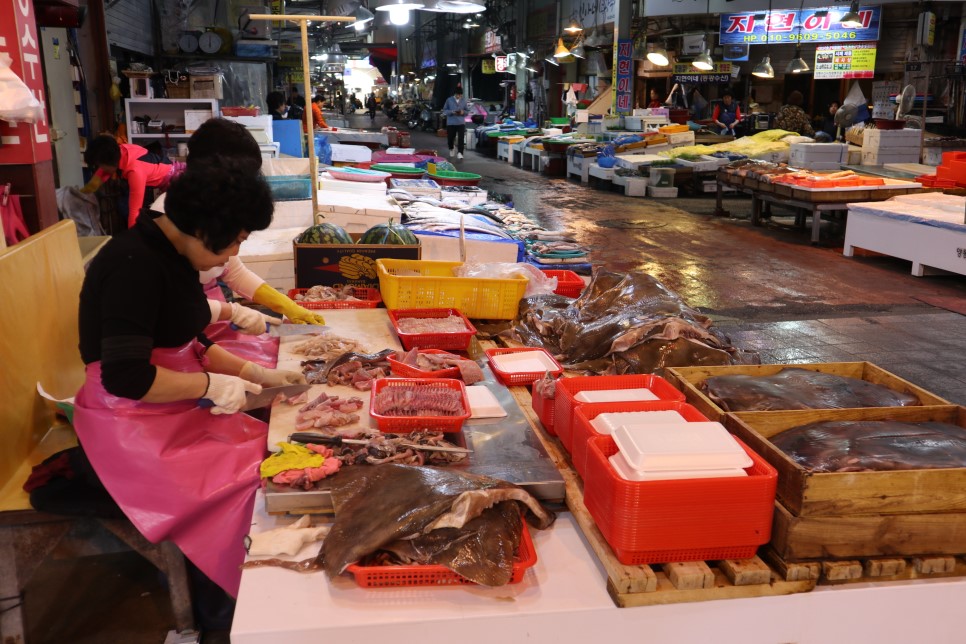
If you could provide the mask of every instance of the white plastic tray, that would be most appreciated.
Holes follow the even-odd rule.
[[[631,466],[638,470],[657,471],[722,469],[750,467],[753,463],[750,457],[719,422],[693,422],[686,423],[623,425],[614,430],[613,437],[620,451]]]
[[[490,418],[507,416],[507,413],[491,391],[484,385],[470,386],[466,388],[467,396],[470,404],[471,412],[471,418]]]
[[[549,371],[556,372],[560,369],[543,349],[536,349],[531,351],[501,354],[491,356],[490,359],[499,370],[508,374],[542,372]]]
[[[579,402],[591,403],[610,402],[628,402],[651,401],[660,400],[657,396],[647,388],[631,388],[626,389],[587,391],[581,391],[575,395],[575,400]]]
[[[613,469],[621,478],[630,481],[676,480],[748,476],[743,469],[735,468],[708,470],[683,470],[661,471],[643,471],[632,468],[622,454],[619,452],[610,457],[609,461]]]
[[[663,424],[688,422],[679,412],[671,410],[663,411],[635,412],[618,412],[602,413],[590,421],[590,425],[600,434],[610,435],[619,427],[623,425]]]

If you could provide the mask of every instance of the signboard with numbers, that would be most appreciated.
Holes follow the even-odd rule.
[[[720,44],[762,44],[841,42],[877,41],[879,37],[881,6],[863,7],[858,12],[863,24],[857,28],[846,28],[841,25],[841,19],[848,10],[848,5],[841,7],[795,10],[791,9],[756,12],[729,13],[720,15]]]
[[[631,39],[619,39],[614,52],[613,78],[614,88],[615,111],[619,114],[631,114],[633,107],[632,103],[633,91],[633,76],[632,43]]]
[[[873,78],[875,66],[876,44],[844,44],[837,45],[820,46],[816,48],[816,54],[814,70],[814,76],[815,80],[826,79],[848,79]]]
[[[0,164],[31,164],[52,160],[52,154],[46,110],[46,101],[40,48],[32,2],[21,0],[0,0],[0,55],[5,54],[11,58],[11,70],[26,86],[43,107],[43,116],[39,122],[31,124],[21,122],[15,123],[0,120]]]

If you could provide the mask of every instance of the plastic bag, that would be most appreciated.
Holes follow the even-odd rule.
[[[331,161],[332,151],[326,135],[321,133],[316,133],[314,136],[314,142],[316,155],[317,159],[320,164],[331,165]]]
[[[35,123],[44,119],[44,108],[24,82],[11,69],[12,58],[7,53],[0,53],[0,120],[11,122],[18,122]]]
[[[551,294],[556,290],[558,281],[556,277],[548,277],[544,272],[529,264],[523,263],[482,263],[468,262],[453,271],[459,277],[490,279],[509,279],[519,276],[527,277],[529,281],[525,293],[525,297],[536,295]]]

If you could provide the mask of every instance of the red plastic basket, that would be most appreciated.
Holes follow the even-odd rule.
[[[463,422],[471,416],[470,406],[465,387],[462,381],[453,379],[435,378],[379,378],[375,382],[371,391],[370,404],[370,416],[375,420],[380,431],[398,431],[409,432],[419,430],[434,430],[446,433],[460,432]],[[390,416],[375,412],[373,402],[378,393],[390,387],[423,387],[437,389],[442,388],[460,391],[464,413],[452,416]]]
[[[238,117],[243,116],[259,116],[260,112],[260,107],[221,107],[221,115],[224,116]]]
[[[507,386],[520,385],[528,385],[545,376],[548,370],[555,377],[563,373],[563,369],[550,353],[541,348],[498,348],[485,350],[491,369],[501,382]],[[554,369],[535,372],[529,372],[509,373],[502,370],[496,365],[493,359],[494,356],[527,352],[540,352],[556,365]]]
[[[392,356],[388,356],[388,360],[392,372],[398,376],[409,378],[459,378],[460,374],[459,368],[455,367],[437,370],[425,370],[403,363]],[[453,355],[446,351],[437,349],[422,349],[421,353],[446,354]]]
[[[685,398],[684,394],[673,387],[666,379],[650,374],[631,374],[611,376],[583,376],[564,379],[558,382],[555,397],[555,430],[561,442],[568,451],[572,453],[572,423],[573,411],[576,406],[584,403],[575,400],[575,396],[582,391],[594,391],[620,389],[647,388],[661,400],[683,402]]]
[[[588,440],[602,435],[590,423],[599,415],[605,413],[658,411],[677,411],[689,422],[707,422],[709,419],[692,405],[677,401],[644,401],[640,402],[582,403],[576,408],[572,425],[572,447],[571,452],[574,468],[580,476],[585,477]]]
[[[468,585],[475,583],[440,565],[363,566],[351,563],[346,570],[353,574],[358,585],[367,588],[417,586]],[[512,566],[512,575],[509,584],[522,582],[527,569],[535,565],[537,556],[527,525],[524,521],[519,547]]]
[[[350,300],[343,300],[321,301],[316,302],[296,301],[296,303],[304,308],[313,310],[375,308],[382,302],[382,298],[378,289],[366,287],[354,287],[354,296],[358,298],[358,301]],[[306,288],[298,288],[289,290],[288,297],[294,301],[296,295],[303,294],[310,290]]]
[[[610,436],[589,439],[584,492],[587,508],[621,563],[632,565],[700,560],[743,559],[753,556],[758,547],[770,540],[777,478],[777,471],[739,440],[735,439],[753,460],[753,465],[746,469],[747,477],[693,479],[634,482],[621,479],[613,469],[607,459],[619,450]]]
[[[475,328],[466,316],[456,309],[400,309],[388,311],[391,322],[403,346],[408,350],[415,348],[428,348],[458,350],[466,350],[476,332]],[[406,333],[399,330],[398,321],[402,318],[445,318],[453,315],[462,317],[467,330],[463,332],[447,333]]]
[[[554,399],[545,398],[537,392],[536,387],[532,387],[532,407],[541,423],[549,435],[556,436],[554,428]]]
[[[554,291],[555,294],[575,298],[580,296],[585,286],[584,282],[579,275],[572,271],[564,270],[547,270],[541,269],[545,273],[547,277],[557,277],[558,281],[557,287]]]

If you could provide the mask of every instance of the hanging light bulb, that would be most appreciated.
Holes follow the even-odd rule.
[[[861,28],[863,25],[862,19],[858,12],[859,10],[859,4],[858,0],[852,0],[849,11],[841,18],[840,24],[843,28],[854,29]]]
[[[755,76],[761,78],[774,78],[774,69],[770,62],[770,56],[765,55],[762,60],[755,67],[752,73]]]
[[[714,69],[714,63],[709,49],[705,49],[704,52],[697,57],[692,62],[692,66],[703,71],[709,71]]]
[[[790,61],[786,69],[786,73],[790,73],[797,74],[810,71],[810,67],[806,61],[801,57],[801,45],[797,44],[795,51],[795,58]]]
[[[647,60],[653,64],[663,67],[667,66],[670,63],[668,53],[664,44],[658,44],[652,46],[646,55]]]
[[[567,27],[564,28],[564,32],[565,31],[572,34],[581,33],[583,30],[582,26],[575,20],[577,19],[572,19]]]
[[[354,11],[349,14],[349,16],[355,19],[353,26],[358,32],[366,28],[366,24],[374,20],[375,15],[364,6],[361,3]]]
[[[559,67],[559,63],[551,56],[547,56],[544,60],[546,62]]]
[[[554,58],[564,58],[571,55],[570,51],[565,45],[562,38],[558,38],[558,43],[555,51],[553,55]]]
[[[385,11],[389,13],[389,20],[392,25],[400,26],[408,24],[410,19],[410,10],[422,9],[426,6],[423,2],[419,2],[403,0],[395,0],[397,1],[377,7],[376,11]]]
[[[575,57],[583,59],[586,58],[586,53],[584,47],[583,41],[581,39],[575,46],[570,49],[570,54]]]

